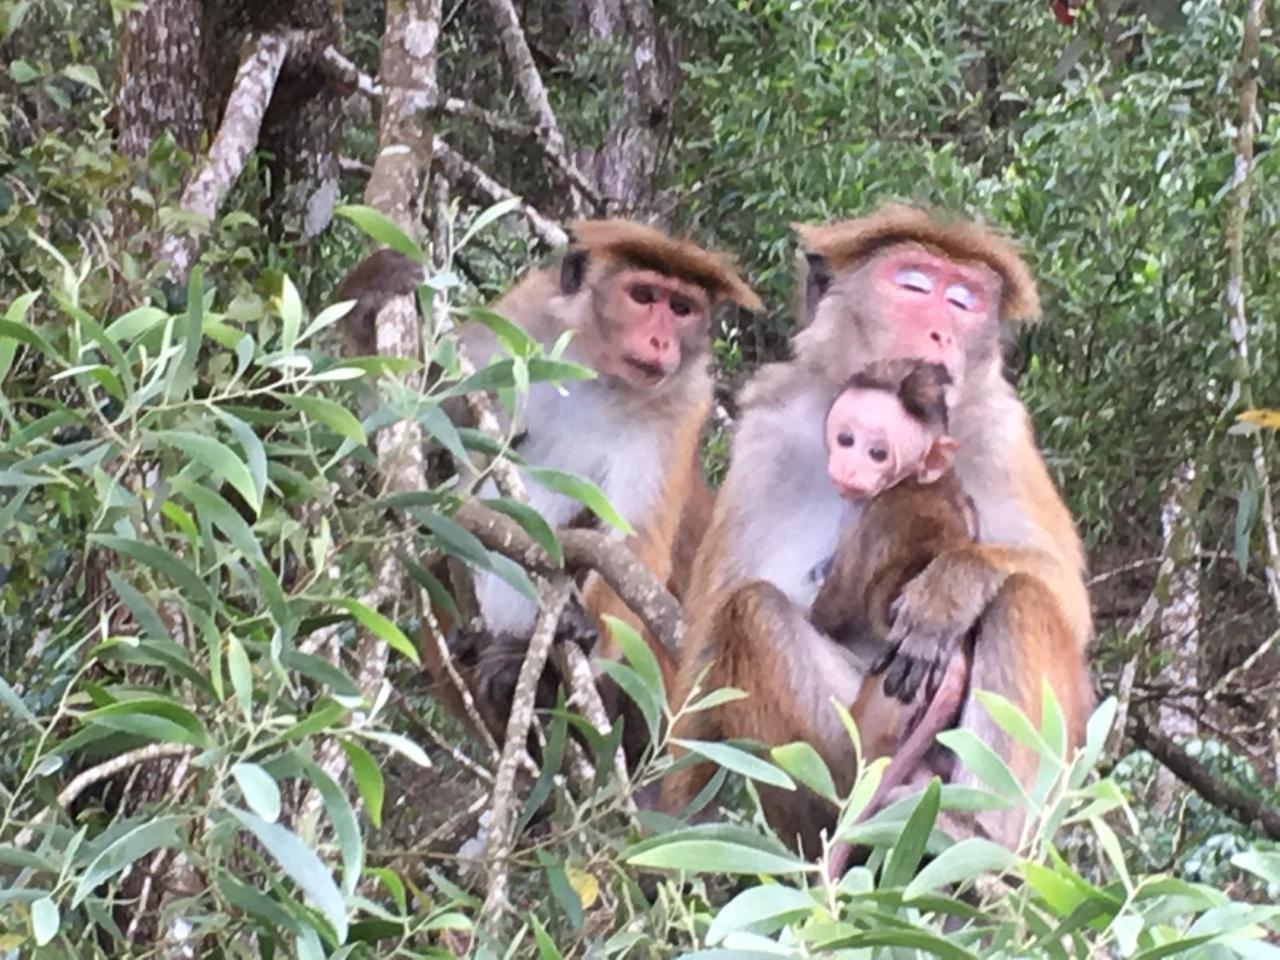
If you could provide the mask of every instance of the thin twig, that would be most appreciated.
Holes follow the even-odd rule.
[[[57,796],[57,808],[66,810],[84,790],[125,770],[150,760],[191,755],[196,749],[190,745],[170,743],[155,743],[123,753],[83,771],[71,780]],[[38,813],[15,840],[15,846],[23,847],[34,837],[34,828],[51,814],[54,808],[47,807]]]
[[[544,583],[542,591],[542,604],[517,682],[505,735],[503,753],[498,768],[493,791],[493,817],[484,856],[488,868],[487,893],[481,920],[483,925],[491,924],[505,907],[507,900],[508,862],[514,843],[515,813],[515,781],[519,755],[524,749],[532,723],[538,682],[544,670],[562,611],[570,596],[572,582],[566,577],[560,576]]]

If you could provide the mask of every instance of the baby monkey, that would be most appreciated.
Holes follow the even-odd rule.
[[[808,616],[815,627],[866,659],[871,666],[850,712],[858,725],[866,758],[893,757],[861,819],[868,818],[887,803],[892,792],[935,773],[949,775],[945,757],[929,757],[935,736],[956,723],[967,690],[971,663],[971,637],[934,666],[900,655],[885,644],[902,589],[939,554],[977,539],[977,512],[950,467],[958,444],[948,433],[945,391],[951,381],[943,365],[908,359],[873,363],[854,375],[833,401],[825,425],[829,477],[844,498],[863,503],[860,516],[843,535]],[[835,876],[842,872],[850,854],[847,844],[832,848],[829,863]],[[864,549],[844,549],[845,543],[864,545]]]

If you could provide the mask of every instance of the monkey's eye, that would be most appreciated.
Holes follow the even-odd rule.
[[[838,446],[845,448],[850,448],[854,446],[855,440],[853,434],[846,432],[840,432],[836,438]]]
[[[933,281],[928,275],[917,269],[903,269],[894,274],[893,282],[903,288],[923,293],[930,293],[933,289]]]
[[[977,298],[973,291],[961,284],[951,284],[945,291],[947,301],[952,305],[966,311],[974,309]]]
[[[888,451],[880,447],[873,447],[868,452],[871,459],[877,463],[884,463],[888,458]]]
[[[672,296],[670,299],[670,308],[675,315],[681,317],[686,316],[693,312],[693,306],[691,302],[684,298],[679,296]]]
[[[656,293],[652,286],[645,284],[638,284],[630,287],[629,293],[634,302],[639,304],[646,305],[654,303],[656,299]]]

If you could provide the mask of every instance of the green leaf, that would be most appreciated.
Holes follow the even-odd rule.
[[[168,319],[169,314],[159,308],[147,305],[139,307],[122,315],[109,325],[104,332],[114,342],[131,341],[148,332],[160,323]]]
[[[475,307],[467,310],[468,319],[473,320],[490,329],[501,343],[517,358],[529,357],[538,347],[538,342],[521,327],[515,324],[505,316],[485,307]],[[519,375],[517,371],[520,365],[508,361],[499,361],[495,366],[501,365],[503,370],[512,372],[512,386],[519,386]]]
[[[895,947],[912,948],[923,952],[924,956],[941,958],[945,960],[978,960],[978,955],[972,953],[948,939],[917,929],[889,929],[885,928],[841,937],[815,944],[821,955],[844,955],[836,951],[847,951],[850,956],[855,951],[864,951],[876,947]]]
[[[359,698],[361,694],[358,685],[346,672],[324,659],[292,649],[283,651],[280,656],[281,664],[287,669],[296,671],[308,678],[329,687],[335,696]]]
[[[318,333],[345,317],[357,302],[353,300],[334,304],[321,311],[300,337],[300,341],[305,343]]]
[[[123,700],[89,711],[82,715],[82,722],[165,742],[183,743],[202,748],[209,746],[208,736],[199,718],[189,710],[169,700],[156,697],[144,697],[136,699]]]
[[[1005,871],[1017,861],[1017,857],[1004,847],[982,838],[971,837],[962,840],[945,850],[924,867],[906,887],[903,893],[903,901],[910,901],[941,887],[975,878],[984,873]]]
[[[777,787],[788,790],[795,790],[795,783],[786,774],[771,764],[745,751],[724,743],[673,738],[672,742],[701,755],[726,768],[743,776]]]
[[[541,960],[562,960],[562,955],[544,928],[535,915],[530,914],[529,919]]]
[[[171,479],[174,491],[189,499],[202,519],[219,528],[239,553],[258,564],[267,564],[267,559],[252,529],[226,499],[219,494],[179,475]]]
[[[595,658],[593,662],[595,666],[621,688],[636,705],[642,714],[651,737],[656,739],[658,732],[658,723],[661,712],[661,705],[650,690],[646,681],[639,676],[633,669],[615,660],[604,658]]]
[[[131,864],[157,849],[176,845],[178,828],[187,823],[188,817],[179,815],[170,815],[148,820],[133,827],[110,843],[89,863],[77,885],[70,904],[72,908],[79,906],[96,888]]]
[[[70,79],[90,87],[100,94],[106,95],[94,66],[86,64],[71,64],[63,68],[63,74]]]
[[[230,806],[227,810],[244,828],[254,835],[270,855],[316,906],[332,927],[339,943],[345,942],[347,933],[347,917],[345,901],[331,874],[314,852],[293,833],[281,825],[269,823],[246,811]]]
[[[1016,741],[1046,757],[1056,757],[1029,719],[1019,707],[1003,696],[988,691],[976,690],[974,696],[996,724]]]
[[[26,85],[40,78],[40,74],[28,63],[22,59],[17,59],[9,63],[9,73],[14,82],[20,85]]]
[[[248,886],[230,875],[223,873],[215,880],[215,885],[222,897],[230,904],[252,916],[259,917],[274,927],[294,935],[299,934],[303,928],[302,924],[273,899],[259,891]]]
[[[302,739],[331,728],[349,713],[349,709],[339,703],[323,698],[306,717],[284,732],[283,739],[291,741]]]
[[[33,935],[37,946],[44,946],[51,942],[57,932],[60,925],[60,914],[56,901],[45,895],[31,905],[31,922]]]
[[[268,476],[268,464],[264,446],[252,429],[244,421],[220,408],[214,408],[214,412],[228,427],[243,450],[250,474],[258,495],[256,502],[261,505],[265,496]]]
[[[117,596],[123,601],[138,624],[142,635],[160,639],[169,639],[169,632],[158,613],[145,596],[113,571],[107,571],[108,580]]]
[[[541,598],[536,588],[533,584],[524,568],[509,558],[497,552],[492,552],[489,559],[491,571],[535,604],[540,606]]]
[[[279,310],[282,324],[281,335],[282,351],[287,354],[293,353],[296,347],[301,324],[303,309],[297,289],[288,275],[281,277],[281,291],[279,297]]]
[[[432,510],[414,509],[410,513],[417,519],[439,540],[441,545],[447,552],[464,560],[481,570],[491,570],[492,566],[489,552],[476,537],[453,520]]]
[[[706,932],[706,944],[711,945],[721,942],[729,934],[749,928],[776,927],[822,908],[810,893],[777,884],[765,884],[742,891],[722,907]]]
[[[227,663],[229,676],[237,702],[246,721],[252,721],[252,670],[247,654],[237,636],[227,633]]]
[[[580,502],[603,521],[627,536],[634,535],[635,531],[626,520],[617,513],[598,486],[589,480],[566,472],[548,468],[529,467],[526,471],[530,478],[545,487]]]
[[[231,772],[236,781],[247,804],[260,818],[273,824],[279,817],[281,806],[280,792],[275,780],[267,770],[255,763],[241,762],[231,767]]]
[[[746,698],[747,694],[740,689],[729,687],[724,687],[713,691],[683,709],[685,713],[693,713],[706,711],[715,708],[724,704]]]
[[[916,870],[923,855],[940,805],[940,781],[934,777],[925,789],[893,848],[881,876],[880,889],[902,886],[908,882]]]
[[[207,608],[213,607],[215,602],[213,593],[204,581],[188,566],[170,551],[151,544],[116,536],[101,534],[89,534],[90,541],[144,564],[166,577],[181,589],[187,596]]]
[[[427,754],[416,743],[401,735],[384,731],[368,730],[358,730],[360,737],[378,742],[398,752],[419,766],[429,769],[432,765]]]
[[[455,245],[455,250],[461,250],[479,232],[498,219],[518,209],[522,202],[520,197],[512,196],[498,202],[489,207],[476,216],[460,241]]]
[[[1251,850],[1237,854],[1231,858],[1231,863],[1238,868],[1254,874],[1270,884],[1280,886],[1280,852]]]
[[[563,566],[563,555],[553,530],[541,514],[526,504],[503,497],[486,499],[481,502],[489,507],[514,519],[521,527],[548,555],[556,567]]]
[[[825,763],[815,749],[807,742],[798,741],[772,748],[770,752],[775,763],[784,770],[795,780],[834,803],[838,802],[837,792],[831,775]]]
[[[346,218],[376,241],[405,255],[421,265],[426,262],[426,256],[419,246],[392,220],[374,208],[362,205],[339,205],[334,210],[334,215]]]
[[[360,423],[352,413],[335,401],[314,395],[277,394],[279,399],[303,413],[312,419],[328,427],[338,434],[361,446],[367,445],[367,438]]]
[[[1004,760],[971,731],[964,729],[943,731],[937,737],[938,742],[954,751],[968,770],[976,775],[995,792],[1004,797],[1022,799],[1023,795],[1021,788]]]
[[[35,330],[8,319],[0,320],[0,336],[18,341],[38,349],[47,357],[59,365],[63,364],[62,358],[42,336]]]
[[[38,719],[15,690],[0,675],[0,702],[16,716],[37,729],[41,729]]]
[[[375,828],[380,828],[385,790],[384,778],[376,761],[362,746],[352,740],[344,739],[340,741],[370,821]]]
[[[334,605],[349,612],[359,624],[416,664],[421,663],[418,652],[412,643],[396,625],[380,614],[370,609],[357,601],[348,599],[334,600]]]
[[[235,488],[256,513],[261,509],[260,496],[248,467],[229,447],[213,437],[186,431],[162,430],[152,434],[155,438],[182,451]]]
[[[470,462],[457,427],[440,406],[434,402],[424,406],[417,416],[417,422],[448,451],[460,471]]]
[[[354,895],[362,872],[364,859],[364,843],[355,812],[344,790],[316,763],[305,758],[302,763],[302,769],[307,778],[315,785],[322,798],[337,840],[343,866],[342,891],[348,896]]]
[[[613,640],[618,646],[631,666],[645,683],[646,688],[659,703],[664,703],[666,699],[665,687],[658,661],[649,646],[635,629],[628,623],[612,615],[604,615],[603,621]]]
[[[697,873],[749,873],[778,874],[817,871],[817,866],[797,858],[775,841],[742,827],[719,824],[704,824],[649,838],[634,845],[623,853],[622,861],[637,866],[685,870]]]

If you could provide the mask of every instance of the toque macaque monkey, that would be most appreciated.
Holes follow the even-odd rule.
[[[689,630],[674,693],[680,703],[705,669],[708,685],[743,688],[749,697],[681,718],[675,735],[686,738],[751,737],[772,745],[804,739],[817,749],[844,790],[854,777],[852,749],[830,700],[854,705],[873,666],[904,677],[893,696],[911,702],[921,677],[937,676],[965,638],[974,633],[971,675],[957,720],[1001,754],[1024,785],[1035,776],[1037,759],[1002,733],[971,696],[972,689],[993,690],[1038,718],[1043,680],[1048,682],[1063,709],[1072,745],[1080,742],[1093,695],[1083,653],[1092,633],[1082,544],[1038,452],[1026,412],[1002,374],[1001,333],[1038,313],[1038,296],[1027,266],[1008,243],[980,224],[940,221],[919,210],[892,205],[869,217],[823,226],[799,226],[807,263],[802,329],[794,338],[794,360],[763,367],[744,391],[728,472],[695,564],[687,607]],[[825,561],[876,549],[853,525],[865,506],[841,497],[827,477],[824,420],[831,398],[856,370],[879,360],[916,359],[943,365],[952,383],[944,389],[956,446],[953,468],[976,513],[980,539],[943,550],[901,590],[885,642],[888,652],[873,661],[824,634],[808,620]],[[811,857],[820,853],[819,830],[831,823],[831,813],[810,794],[761,788],[766,814],[783,838]],[[703,763],[671,773],[663,783],[662,809],[679,813],[697,793],[711,772]],[[1011,846],[1020,840],[1023,810],[982,811],[965,828]],[[975,783],[962,768],[954,782]]]
[[[528,464],[576,473],[594,481],[636,532],[628,543],[640,562],[680,597],[687,586],[688,568],[710,513],[710,491],[700,473],[696,446],[713,397],[708,367],[713,306],[726,299],[755,312],[763,306],[728,258],[639,223],[614,219],[571,224],[573,243],[554,266],[531,271],[492,307],[548,348],[570,332],[574,334],[562,356],[595,369],[598,379],[562,384],[534,383],[514,415],[520,430],[516,450]],[[453,638],[484,718],[496,735],[504,733],[511,695],[536,614],[536,606],[495,575],[477,571],[474,585],[487,636]],[[672,655],[644,632],[641,624],[602,581],[591,575],[581,594],[588,618],[599,626],[602,614],[614,615],[634,625],[652,646],[669,684],[675,679]],[[554,528],[574,522],[584,508],[573,499],[529,481],[529,501]],[[493,332],[478,323],[463,328],[459,340],[476,367],[483,367],[499,348]],[[368,319],[379,304],[360,287],[343,285],[346,298],[359,300],[348,336],[355,343],[367,342]],[[648,740],[638,713],[625,721],[628,756],[633,760]],[[604,683],[607,704],[615,717],[626,708],[619,692]],[[551,706],[555,678],[543,677],[538,705]],[[584,646],[580,611],[569,614],[571,638]],[[395,269],[386,275],[404,293],[405,271]],[[607,638],[594,651],[602,657],[618,655]],[[382,251],[383,268],[400,263]],[[479,492],[487,496],[496,492],[489,481]]]

